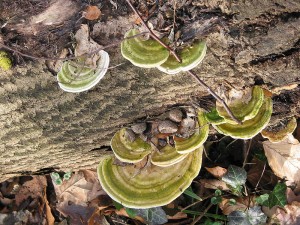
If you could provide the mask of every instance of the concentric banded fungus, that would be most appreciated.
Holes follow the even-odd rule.
[[[71,61],[67,61],[63,63],[61,70],[58,72],[57,79],[59,83],[60,88],[67,92],[80,92],[85,91],[95,86],[103,77],[107,71],[109,64],[109,56],[107,52],[102,50],[98,52],[100,58],[97,62],[97,68],[95,69],[81,65],[84,63],[76,63]]]
[[[114,135],[111,141],[111,147],[116,157],[123,162],[132,163],[136,163],[140,161],[147,155],[151,153],[151,145],[145,142],[140,138],[138,138],[132,142],[126,139],[125,134],[126,130],[127,129],[123,128]]]
[[[206,53],[206,43],[204,42],[197,41],[191,46],[185,48],[178,54],[181,59],[182,59],[182,63],[179,63],[173,55],[170,55],[167,61],[157,67],[160,71],[170,74],[174,74],[178,73],[182,71],[187,71],[192,69],[198,65],[203,59]]]
[[[169,55],[169,51],[158,43],[156,40],[148,39],[150,40],[144,40],[140,37],[134,37],[136,38],[125,39],[121,44],[121,52],[124,58],[128,59],[131,63],[137,66],[145,68],[152,68],[162,64],[168,59]],[[132,29],[125,34],[125,38],[127,38],[139,34],[139,31],[136,29]]]
[[[112,162],[114,161],[112,156],[107,156],[101,159],[100,163],[97,170],[99,179],[102,187],[112,199],[127,207],[140,209],[160,206],[168,204],[176,198],[190,185],[192,181],[198,174],[201,168],[202,154],[202,150],[199,149],[188,155],[185,159],[180,162],[168,167],[160,167],[153,165],[146,169],[140,169],[133,165],[128,165],[124,167],[116,165]]]
[[[225,119],[219,115],[216,109],[216,108],[212,109],[210,112],[206,113],[205,112],[205,117],[208,122],[212,124],[218,125],[221,124],[226,123]]]
[[[177,163],[181,161],[186,158],[188,154],[179,154],[174,147],[173,147],[169,145],[166,146],[159,151],[161,152],[156,151],[152,156],[151,161],[154,165],[162,167],[167,167]],[[204,147],[199,147],[202,148]]]
[[[264,101],[263,105],[260,107],[259,111],[255,117],[249,120],[245,121],[244,121],[242,125],[236,124],[231,124],[227,123],[219,125],[213,125],[218,132],[231,137],[236,138],[245,139],[249,139],[255,136],[256,135],[266,127],[270,119],[272,112],[272,102],[271,98],[266,98]]]
[[[292,117],[284,127],[280,127],[282,128],[279,130],[268,130],[266,129],[261,132],[262,136],[269,139],[270,142],[275,143],[283,141],[287,136],[293,133],[297,126],[297,121],[295,117]]]
[[[200,127],[197,127],[195,133],[189,138],[185,140],[181,141],[175,141],[175,147],[178,153],[183,154],[185,154],[193,151],[201,146],[206,140],[208,136],[209,130],[209,126],[205,118],[204,113],[203,111],[199,111],[198,114],[198,126]]]
[[[249,120],[255,117],[263,103],[264,97],[264,93],[262,89],[258,86],[254,86],[251,93],[247,93],[243,96],[238,96],[238,98],[233,100],[230,102],[228,102],[228,105],[233,114],[237,117],[236,118],[243,122],[244,121]],[[225,119],[227,123],[236,124],[238,123],[232,119],[232,118],[221,104],[217,102],[217,106],[216,108],[218,112],[219,115]],[[252,98],[247,102],[242,101],[245,99],[248,94]]]

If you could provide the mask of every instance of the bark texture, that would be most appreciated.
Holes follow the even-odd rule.
[[[0,181],[19,174],[42,171],[46,168],[54,168],[64,170],[76,170],[86,168],[95,168],[102,154],[111,154],[102,147],[109,146],[112,135],[120,128],[149,115],[156,115],[163,112],[169,107],[176,104],[191,104],[190,96],[202,97],[208,94],[205,89],[199,86],[185,73],[172,76],[164,74],[155,69],[142,69],[134,66],[122,58],[118,47],[107,50],[112,58],[111,66],[126,62],[121,66],[111,69],[96,87],[87,92],[77,94],[64,92],[59,89],[56,79],[47,69],[44,62],[32,62],[22,67],[18,66],[7,72],[0,71]],[[208,1],[198,1],[194,5],[217,9],[221,12],[217,16],[226,22],[226,28],[211,33],[206,37],[208,48],[207,55],[202,64],[195,70],[205,82],[215,89],[224,82],[228,82],[237,87],[250,86],[257,82],[264,82],[267,87],[271,88],[300,83],[300,54],[299,50],[300,24],[300,4],[298,0],[282,1],[278,0],[250,1],[224,1],[221,5],[216,1]],[[116,40],[132,26],[132,15],[126,15],[94,25],[93,38],[103,45],[110,40]],[[289,115],[299,115],[300,97],[299,86],[274,98],[274,115],[278,117]]]

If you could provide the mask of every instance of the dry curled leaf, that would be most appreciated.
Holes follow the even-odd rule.
[[[272,143],[268,141],[263,142],[264,150],[265,150],[265,154],[268,160],[268,162],[273,171],[278,177],[287,179],[290,183],[291,182],[297,185],[295,191],[296,193],[300,192],[300,142],[291,135],[289,135],[287,139],[278,143]]]
[[[88,20],[95,20],[99,18],[101,14],[101,13],[100,9],[96,6],[88,6],[84,12],[83,13],[83,17]]]
[[[214,189],[229,190],[229,189],[226,183],[223,181],[215,179],[200,179],[200,183],[204,185],[204,187],[210,189]]]
[[[249,208],[249,207],[253,207],[255,204],[255,196],[244,196],[246,197],[241,197],[237,198],[237,197],[232,198],[236,200],[236,204],[231,204],[229,198],[222,198],[222,200],[219,206],[221,209],[224,215],[229,215],[231,212],[239,210],[243,211]]]
[[[227,173],[227,169],[223,168],[219,166],[218,166],[211,168],[205,167],[206,170],[215,177],[218,178],[220,178]]]

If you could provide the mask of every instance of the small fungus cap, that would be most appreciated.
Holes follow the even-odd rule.
[[[213,108],[210,112],[206,113],[205,112],[205,117],[208,122],[212,124],[218,125],[221,124],[226,123],[225,119],[219,115],[217,110],[215,109],[217,108]]]
[[[167,145],[159,151],[155,151],[152,156],[151,159],[152,164],[162,167],[167,167],[177,163],[185,159],[188,155],[189,154],[180,154],[175,150],[177,149],[169,145]],[[203,148],[203,145],[202,147],[199,148]]]
[[[9,70],[12,66],[12,62],[7,53],[3,51],[0,51],[0,68],[2,68],[4,70]]]
[[[136,38],[125,39],[121,44],[121,52],[124,58],[128,59],[130,62],[136,66],[146,68],[153,68],[164,63],[168,59],[169,55],[169,51],[158,43],[156,40],[148,39],[150,40],[144,40],[140,37],[134,37]],[[125,38],[127,38],[139,34],[139,31],[136,29],[132,29],[125,34]]]
[[[285,126],[281,127],[281,129],[279,130],[274,131],[265,129],[261,132],[262,136],[269,139],[269,141],[273,143],[277,143],[283,141],[287,136],[292,134],[296,128],[297,126],[297,121],[295,117],[292,117]]]
[[[183,154],[185,154],[191,152],[200,147],[201,147],[208,137],[209,129],[209,125],[205,118],[204,113],[202,110],[199,110],[198,113],[198,127],[197,127],[195,132],[192,136],[185,140],[181,141],[176,141],[175,139],[175,147],[178,153]]]
[[[111,147],[115,155],[120,161],[130,163],[136,163],[140,161],[146,156],[151,153],[151,145],[147,143],[140,138],[136,138],[132,143],[131,141],[126,139],[126,134],[125,136],[126,129],[124,128],[117,132],[116,132],[111,141]]]
[[[170,74],[174,74],[178,73],[182,71],[187,71],[192,69],[195,67],[202,61],[206,54],[206,48],[207,50],[206,43],[203,41],[197,41],[190,46],[188,46],[180,51],[178,54],[182,61],[180,64],[173,55],[170,55],[167,60],[167,61],[157,67],[160,71]]]
[[[253,137],[263,130],[268,124],[271,117],[272,111],[272,102],[271,98],[266,98],[263,103],[264,104],[260,107],[259,111],[255,117],[249,120],[243,122],[243,124],[234,124],[226,123],[218,125],[213,125],[218,132],[225,135],[230,136],[234,138],[245,139],[249,139]]]
[[[141,209],[161,206],[169,203],[181,195],[184,190],[189,187],[193,180],[198,174],[200,170],[202,161],[202,150],[199,149],[189,154],[185,159],[180,162],[168,167],[160,167],[153,165],[150,167],[142,169],[137,168],[135,165],[119,166],[114,164],[112,156],[103,157],[100,162],[97,170],[99,179],[102,187],[109,196],[114,200],[129,208],[137,208]]]
[[[254,86],[252,89],[246,90],[246,92],[242,94],[244,95],[238,94],[238,97],[234,97],[230,100],[227,103],[228,106],[237,119],[238,119],[243,122],[244,121],[254,118],[257,114],[259,110],[263,103],[264,97],[264,93],[262,88],[258,86]],[[236,124],[238,123],[232,119],[223,106],[223,105],[218,102],[217,101],[216,108],[216,109],[219,115],[225,119],[227,123]]]
[[[60,88],[67,92],[71,92],[75,93],[78,92],[82,92],[90,89],[96,85],[103,77],[106,73],[108,68],[110,59],[108,53],[102,50],[98,53],[100,57],[97,62],[97,68],[94,69],[87,66],[82,65],[82,63],[77,63],[70,61],[64,62],[60,70],[57,75],[57,78]]]

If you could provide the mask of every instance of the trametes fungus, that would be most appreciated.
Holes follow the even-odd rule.
[[[63,63],[62,67],[57,76],[57,78],[60,88],[67,92],[82,92],[88,90],[96,85],[103,77],[106,73],[109,65],[109,56],[107,52],[102,50],[98,52],[99,58],[96,64],[97,68],[93,68],[93,66],[84,64],[84,60],[71,61],[67,61]]]
[[[180,64],[173,55],[170,55],[167,60],[167,61],[157,67],[160,71],[170,74],[174,74],[178,73],[182,71],[187,71],[192,69],[198,65],[204,58],[206,53],[206,48],[207,50],[206,44],[204,41],[200,42],[201,41],[196,41],[195,43],[182,49],[178,54],[182,61]]]
[[[244,121],[249,120],[255,117],[260,109],[263,103],[264,99],[264,93],[262,89],[258,86],[255,86],[251,89],[247,89],[245,92],[241,91],[237,91],[233,89],[229,92],[229,98],[227,102],[228,105],[231,111],[235,116],[238,119],[243,122]],[[224,108],[223,105],[218,102],[217,101],[216,108],[216,109],[219,115],[225,119],[226,123],[235,124],[237,124],[227,112]]]
[[[258,111],[253,118],[246,120],[244,120],[242,124],[238,124],[226,123],[228,122],[218,125],[216,125],[212,124],[218,132],[231,137],[236,138],[245,139],[249,139],[253,137],[263,130],[268,124],[271,117],[272,111],[272,102],[271,98],[264,98],[263,103],[261,107],[259,107]],[[253,115],[254,113],[248,111],[248,107],[246,105],[245,108],[248,112],[247,115]],[[257,108],[253,108],[254,111],[257,111]],[[260,101],[260,97],[256,100]],[[242,115],[243,113],[239,114]],[[253,105],[255,105],[254,102]]]
[[[185,189],[189,187],[192,181],[198,174],[201,168],[202,156],[202,147],[187,156],[185,159],[177,163],[167,167],[160,167],[152,164],[148,168],[142,169],[135,165],[131,165],[121,166],[114,164],[114,160],[112,156],[107,156],[102,158],[97,170],[99,179],[102,187],[109,195],[113,199],[118,202],[127,207],[134,208],[148,208],[166,205],[178,197]]]
[[[205,118],[204,113],[202,110],[199,110],[198,113],[198,127],[195,128],[195,132],[192,136],[185,140],[177,141],[175,139],[175,147],[178,153],[183,154],[185,154],[193,151],[201,146],[206,140],[208,136],[209,130],[209,125]]]
[[[140,36],[135,37],[130,39],[129,37],[139,34],[139,31],[136,29],[132,29],[125,34],[125,38],[129,38],[124,40],[121,44],[121,52],[124,58],[128,59],[130,62],[136,66],[146,68],[151,68],[159,66],[167,60],[169,56],[169,51],[158,43],[156,40],[149,39],[145,40]]]
[[[127,137],[126,136],[126,128],[123,128],[114,135],[111,141],[111,147],[115,155],[120,161],[130,163],[136,163],[140,161],[146,156],[151,153],[151,145],[142,140],[142,139],[138,137],[134,140],[132,141]]]
[[[281,122],[273,127],[268,127],[261,132],[262,136],[269,139],[269,141],[273,143],[277,143],[282,141],[286,138],[293,133],[297,126],[297,121],[295,117],[293,117],[288,119],[284,125],[282,122]]]

